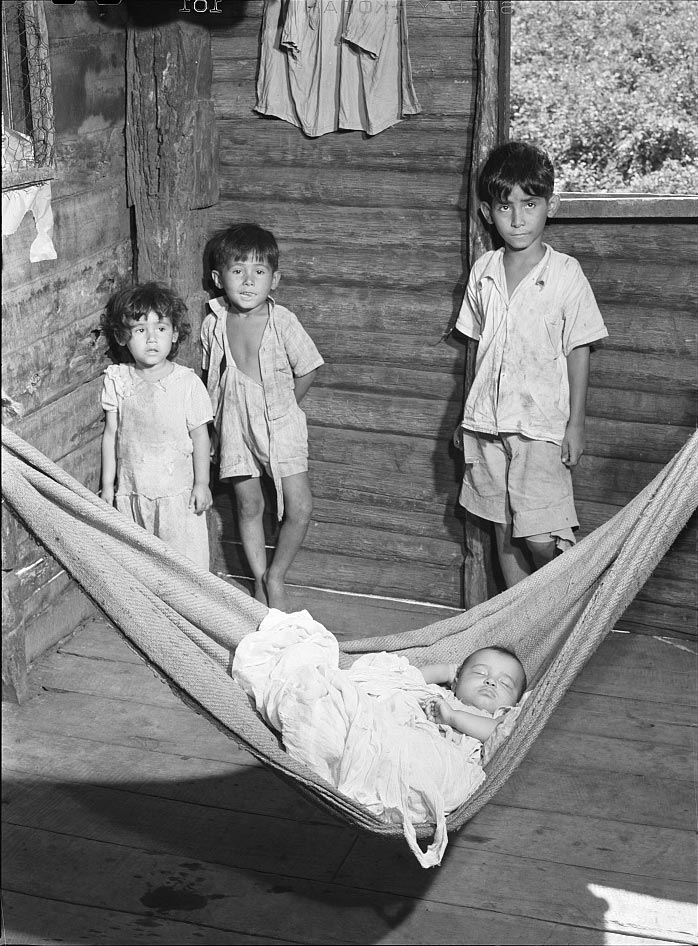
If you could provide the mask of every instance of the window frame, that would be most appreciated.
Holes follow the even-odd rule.
[[[671,218],[698,218],[698,195],[686,194],[673,195],[626,193],[611,194],[603,192],[573,192],[559,191],[560,207],[556,215],[556,219]],[[511,23],[511,0],[500,0],[499,10],[500,44],[498,87],[499,92],[498,113],[498,129],[500,141],[509,140],[510,126],[510,89],[512,44]]]
[[[667,195],[590,193],[560,192],[560,208],[556,215],[556,219],[585,218],[609,219],[616,218],[698,218],[698,195]]]
[[[31,138],[34,146],[33,165],[16,170],[2,170],[2,192],[24,187],[52,180],[56,177],[55,148],[55,132],[48,35],[44,10],[41,0],[17,0],[24,7],[25,21],[35,33],[32,41],[27,43],[27,58],[29,62],[29,89],[32,130]],[[6,45],[3,41],[2,62],[4,74],[9,67],[6,57]],[[5,21],[3,15],[3,34],[5,29]]]

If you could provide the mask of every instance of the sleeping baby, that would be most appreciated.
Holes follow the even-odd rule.
[[[407,842],[423,868],[439,865],[447,844],[447,815],[463,804],[486,780],[483,762],[500,739],[506,739],[519,711],[513,708],[525,687],[524,670],[515,656],[494,646],[477,650],[460,666],[447,664],[418,668],[403,655],[384,651],[365,653],[341,667],[338,639],[306,611],[289,614],[271,608],[256,633],[245,635],[234,653],[232,675],[248,694],[265,723],[280,736],[286,753],[344,796],[381,821],[401,824]],[[433,839],[423,851],[417,841],[415,825],[433,824]],[[438,685],[452,682],[453,692],[440,689]],[[502,713],[507,717],[507,725],[500,725]]]
[[[525,691],[527,683],[524,668],[516,655],[504,647],[493,646],[480,649],[471,654],[459,667],[455,664],[441,664],[429,665],[419,668],[427,684],[448,685],[453,696],[447,691],[441,696],[435,696],[421,703],[426,714],[432,722],[449,726],[456,731],[484,742],[491,736],[506,714],[506,710],[516,705]],[[456,701],[464,705],[462,710]]]

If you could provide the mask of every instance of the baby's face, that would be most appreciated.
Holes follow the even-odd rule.
[[[472,654],[465,663],[460,673],[455,690],[455,696],[465,704],[492,712],[501,707],[510,707],[516,704],[523,690],[525,676],[521,664],[514,656],[488,648],[484,648]]]

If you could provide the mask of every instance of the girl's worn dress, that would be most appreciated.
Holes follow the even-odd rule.
[[[117,469],[116,508],[176,550],[205,568],[209,567],[208,531],[205,514],[196,515],[188,506],[194,480],[192,430],[212,420],[211,403],[204,384],[190,368],[173,363],[173,372],[157,382],[145,381],[137,375],[132,365],[114,365],[106,368],[101,404],[105,411],[116,411],[118,416],[116,447]]]

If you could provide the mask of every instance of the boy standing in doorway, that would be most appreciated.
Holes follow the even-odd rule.
[[[559,209],[559,197],[554,194],[554,168],[547,154],[533,145],[511,141],[492,150],[480,175],[478,194],[484,219],[494,227],[505,245],[480,257],[473,266],[456,327],[463,334],[478,341],[475,377],[466,401],[463,420],[455,438],[463,443],[465,470],[459,501],[469,512],[494,523],[498,556],[506,587],[511,587],[575,542],[573,529],[578,527],[570,471],[578,463],[585,446],[584,428],[591,344],[608,335],[591,288],[576,259],[551,249],[542,239],[546,223]]]
[[[285,577],[306,535],[312,511],[312,496],[308,471],[308,440],[306,419],[300,405],[324,359],[294,313],[276,303],[270,295],[279,285],[279,248],[274,234],[256,224],[243,222],[218,233],[209,244],[212,280],[222,294],[209,302],[210,312],[202,323],[203,368],[213,408],[220,480],[230,480],[236,501],[241,542],[255,581],[255,598],[273,608],[288,611]],[[282,522],[273,558],[268,564],[263,519],[265,503],[261,483],[262,473],[272,477],[276,490],[278,519]]]

